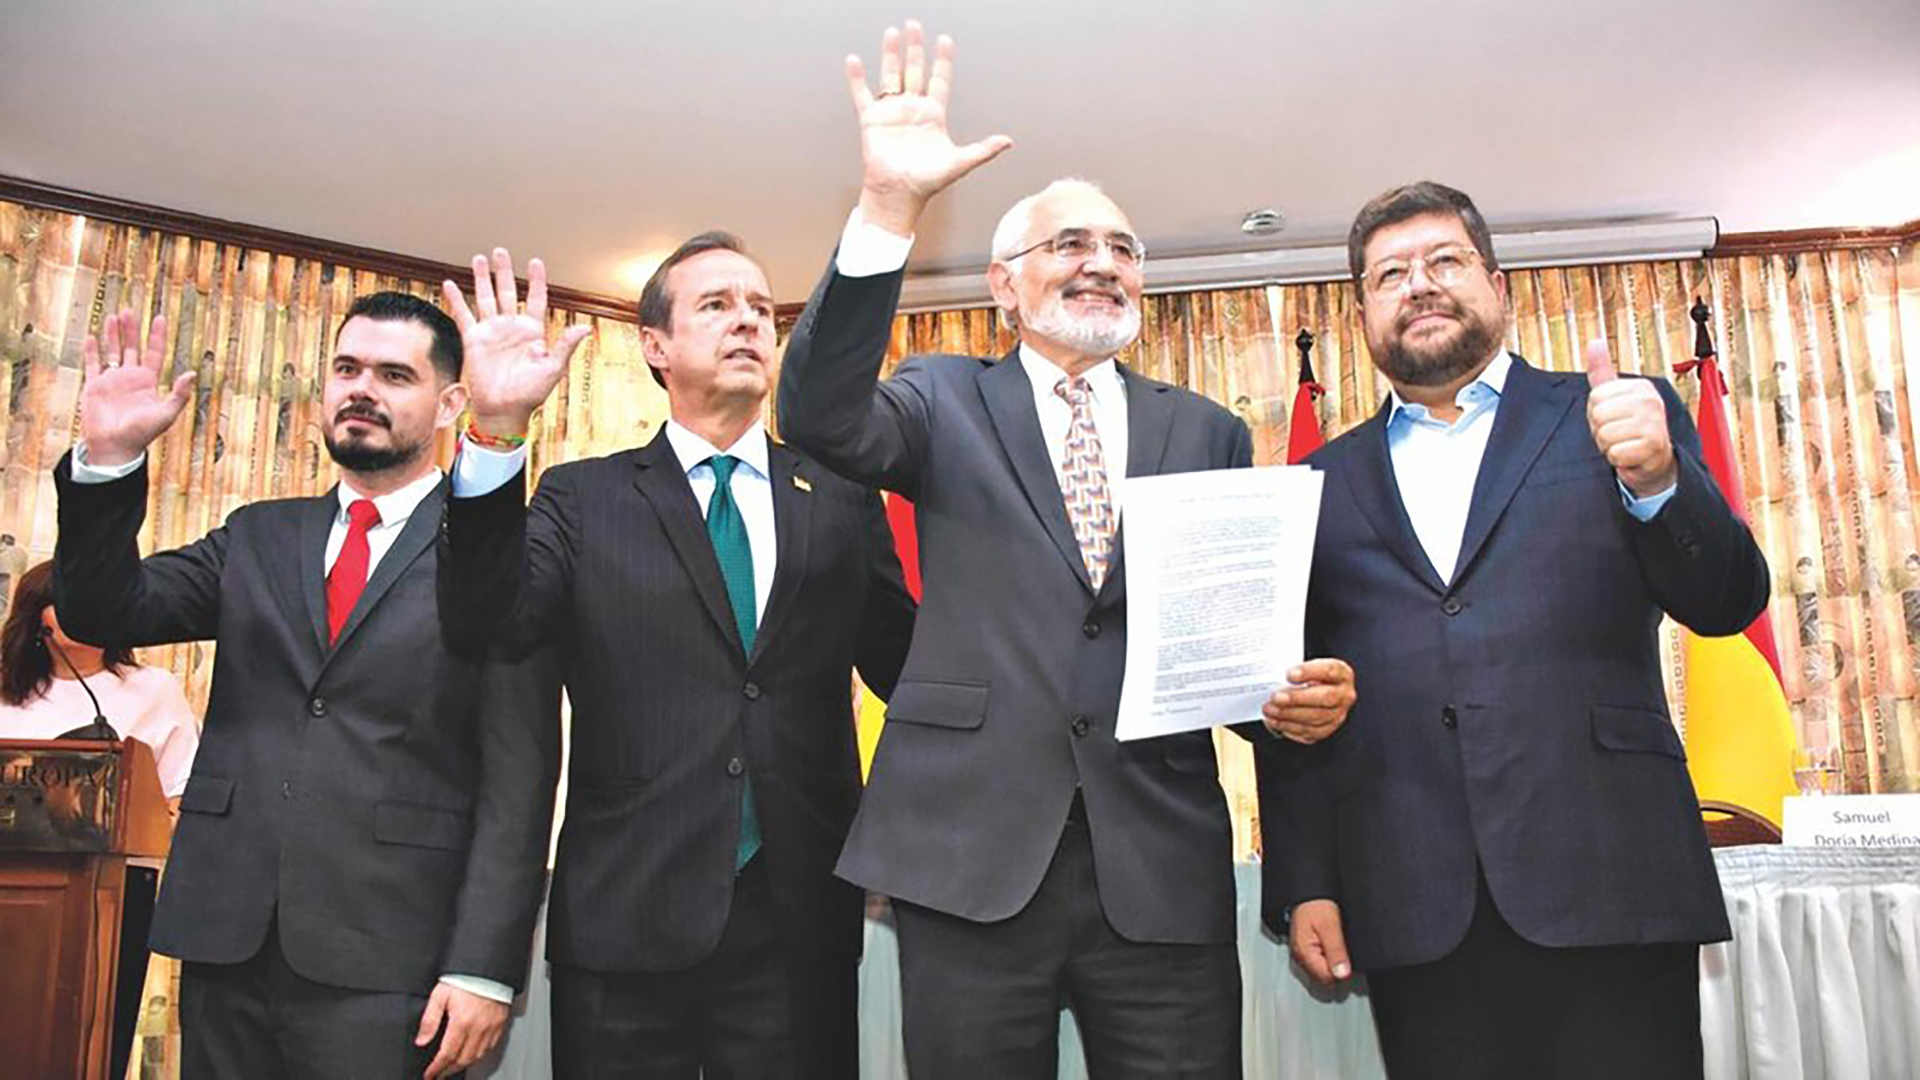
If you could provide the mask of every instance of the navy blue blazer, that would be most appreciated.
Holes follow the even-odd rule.
[[[1502,914],[1523,937],[1551,947],[1726,939],[1728,923],[1680,741],[1668,717],[1657,635],[1663,612],[1704,635],[1738,633],[1763,609],[1770,584],[1765,559],[1702,463],[1697,432],[1669,383],[1658,379],[1679,463],[1678,492],[1648,524],[1631,518],[1584,419],[1588,387],[1583,375],[1542,372],[1516,360],[1505,388],[1473,493],[1454,581],[1443,584],[1411,528],[1390,465],[1386,435],[1389,406],[1309,459],[1327,474],[1309,596],[1307,652],[1344,658],[1355,666],[1359,700],[1342,732],[1314,747],[1285,746],[1259,762],[1266,842],[1264,913],[1277,929],[1293,904],[1318,897],[1340,902],[1351,957],[1361,971],[1437,960],[1463,940],[1475,903],[1478,865]]]

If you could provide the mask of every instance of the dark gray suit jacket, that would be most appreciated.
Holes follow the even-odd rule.
[[[730,913],[743,777],[751,776],[780,932],[797,968],[840,974],[860,954],[862,895],[831,874],[860,794],[850,677],[853,667],[883,696],[891,691],[912,632],[913,612],[877,493],[848,483],[778,442],[769,448],[777,553],[776,574],[751,655],[744,650],[700,507],[664,429],[647,446],[546,470],[529,508],[522,481],[451,503],[445,600],[451,625],[484,642],[519,651],[550,640],[564,645],[573,718],[567,806],[550,900],[548,955],[558,963],[607,972],[679,970],[698,962],[718,944]]]
[[[209,705],[153,923],[153,949],[191,962],[236,963],[254,956],[274,923],[290,966],[311,980],[351,989],[425,994],[442,973],[460,973],[522,987],[543,879],[558,762],[540,734],[557,719],[557,694],[541,694],[543,655],[520,666],[480,665],[454,656],[442,639],[435,595],[437,546],[446,482],[421,502],[377,567],[335,646],[327,646],[324,553],[337,495],[246,504],[203,540],[141,560],[136,546],[147,503],[146,470],[99,485],[72,482],[69,455],[56,466],[60,526],[56,554],[56,606],[64,628],[81,640],[137,646],[206,639],[218,642]]]
[[[913,647],[892,700],[864,800],[838,869],[843,876],[876,891],[981,922],[1013,916],[1034,896],[1060,837],[1077,786],[1084,794],[1104,911],[1120,935],[1143,942],[1225,942],[1234,939],[1230,825],[1209,732],[1122,743],[1113,738],[1127,632],[1125,567],[1116,562],[1098,594],[1092,590],[1041,431],[1028,378],[1018,361],[935,355],[910,358],[889,380],[878,382],[902,274],[850,279],[829,271],[797,324],[783,362],[778,411],[786,436],[836,470],[915,500],[924,593]],[[1127,475],[1137,476],[1249,465],[1252,439],[1243,422],[1209,400],[1123,369],[1129,427]]]
[[[1421,963],[1448,954],[1463,939],[1475,904],[1478,863],[1501,913],[1526,939],[1553,947],[1725,939],[1729,929],[1681,745],[1668,717],[1656,634],[1663,611],[1703,634],[1739,633],[1766,604],[1767,564],[1700,461],[1698,436],[1671,386],[1659,380],[1680,469],[1677,493],[1649,524],[1626,513],[1613,471],[1599,453],[1584,415],[1589,388],[1582,374],[1544,373],[1516,360],[1506,384],[1473,493],[1454,580],[1442,584],[1411,527],[1391,467],[1385,433],[1389,405],[1310,459],[1326,476],[1308,610],[1308,648],[1355,666],[1360,698],[1343,730],[1318,747],[1283,746],[1261,763],[1266,916],[1277,927],[1288,905],[1328,897],[1341,903],[1350,955],[1361,970]]]

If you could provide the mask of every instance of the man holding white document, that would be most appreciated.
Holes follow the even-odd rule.
[[[1229,819],[1207,731],[1122,743],[1114,735],[1125,649],[1127,598],[1112,488],[1118,478],[1249,466],[1252,446],[1246,426],[1214,402],[1129,372],[1112,359],[1138,335],[1144,251],[1124,213],[1092,184],[1064,180],[1014,205],[995,233],[989,284],[1022,342],[1008,357],[914,356],[885,382],[879,376],[914,228],[930,197],[1012,145],[1004,136],[958,147],[946,131],[952,44],[888,30],[876,89],[856,57],[846,65],[864,144],[863,192],[831,267],[795,328],[780,377],[779,414],[783,436],[840,473],[908,495],[917,507],[924,593],[916,634],[838,873],[894,899],[901,953],[906,1053],[914,1079],[1054,1076],[1060,1006],[1073,1006],[1093,1077],[1240,1077],[1240,1012]],[[1282,737],[1313,741],[1336,729],[1354,698],[1351,670],[1337,660],[1301,663],[1263,705],[1266,724]]]

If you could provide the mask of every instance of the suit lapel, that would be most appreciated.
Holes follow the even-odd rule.
[[[1057,549],[1084,586],[1091,592],[1091,583],[1069,521],[1059,484],[1038,420],[1031,383],[1015,350],[997,363],[985,369],[977,379],[987,413],[1026,497]]]
[[[1577,396],[1574,381],[1548,379],[1515,356],[1508,375],[1473,492],[1453,580],[1462,579],[1518,489],[1524,477]]]
[[[636,456],[635,487],[652,505],[672,548],[687,572],[708,613],[732,643],[735,650],[745,655],[722,575],[704,519],[682,466],[668,439],[665,426]]]
[[[325,552],[331,527],[339,512],[338,489],[337,485],[323,496],[312,500],[302,513],[298,540],[301,563],[300,578],[302,592],[309,615],[317,655],[323,655],[329,650],[326,590],[326,573]]]
[[[1445,592],[1445,587],[1418,539],[1404,506],[1388,452],[1387,423],[1393,409],[1390,396],[1369,420],[1354,432],[1348,450],[1356,459],[1353,466],[1341,470],[1358,506],[1374,530],[1410,571],[1436,593]]]
[[[379,561],[329,653],[329,659],[338,654],[386,593],[414,561],[435,542],[440,532],[449,484],[445,476],[413,510],[401,532]],[[324,589],[320,606],[325,611]]]
[[[769,638],[794,604],[799,584],[805,577],[812,505],[810,466],[789,448],[770,439],[769,461],[777,550],[775,574],[766,609],[762,612],[755,638],[754,657],[761,655]]]
[[[1167,393],[1168,387],[1142,378],[1123,365],[1115,364],[1125,389],[1128,421],[1128,451],[1123,476],[1117,486],[1114,478],[1109,478],[1110,487],[1124,486],[1124,478],[1159,475],[1163,469],[1175,410],[1173,398]],[[1099,594],[1103,602],[1111,604],[1124,595],[1123,535],[1126,521],[1123,516],[1118,523],[1111,563]]]

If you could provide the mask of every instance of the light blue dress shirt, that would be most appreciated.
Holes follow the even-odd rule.
[[[1456,393],[1455,402],[1463,413],[1451,422],[1436,418],[1425,405],[1408,402],[1394,390],[1386,432],[1391,465],[1404,508],[1429,561],[1443,582],[1453,581],[1472,495],[1513,359],[1504,349],[1488,364],[1479,377]],[[1627,512],[1641,522],[1650,521],[1674,494],[1674,487],[1645,498],[1636,497],[1616,479]]]

